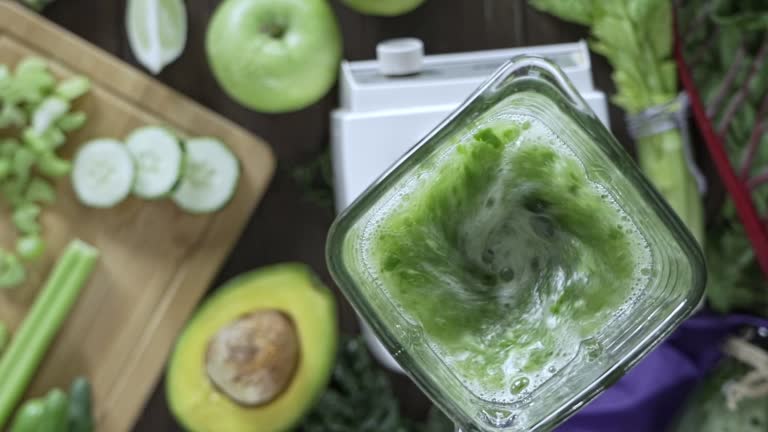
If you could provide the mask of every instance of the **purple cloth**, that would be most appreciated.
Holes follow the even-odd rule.
[[[686,397],[696,385],[716,364],[721,357],[719,348],[726,338],[746,325],[768,327],[768,320],[742,315],[719,316],[705,311],[683,323],[666,341],[652,352],[614,385],[580,411],[559,428],[556,432],[661,432],[675,418]]]

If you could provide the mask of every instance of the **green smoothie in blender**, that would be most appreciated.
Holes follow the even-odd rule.
[[[556,67],[541,59],[521,58],[506,65],[444,124],[427,137],[346,210],[330,231],[327,255],[330,269],[345,294],[408,374],[465,431],[549,431],[609,385],[690,314],[703,294],[705,267],[694,240],[638,171],[637,167],[593,115]]]
[[[367,232],[366,261],[381,280],[381,288],[407,318],[422,325],[427,342],[472,392],[487,398],[511,402],[535,388],[574,357],[581,341],[588,340],[623,308],[628,305],[650,270],[650,256],[644,238],[604,187],[590,180],[583,164],[544,124],[533,118],[515,117],[475,130],[442,156],[435,167],[410,186],[396,204],[376,215]],[[599,355],[599,344],[594,342],[591,355]]]

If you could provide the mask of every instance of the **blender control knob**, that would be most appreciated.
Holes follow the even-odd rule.
[[[407,75],[419,73],[422,68],[424,53],[424,46],[422,40],[415,38],[398,38],[382,41],[377,46],[377,56],[380,72],[385,75],[392,76]]]

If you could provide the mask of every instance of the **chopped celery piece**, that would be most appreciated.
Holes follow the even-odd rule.
[[[19,107],[12,104],[6,102],[0,110],[0,128],[4,128],[12,126],[19,126],[23,125],[26,120],[26,116],[24,112]]]
[[[57,262],[26,316],[16,331],[14,337],[0,359],[0,425],[6,425],[14,408],[19,402],[53,340],[76,302],[83,287],[93,271],[99,252],[93,247],[79,240],[72,241]]]
[[[10,331],[7,326],[7,325],[2,322],[0,322],[0,355],[8,343],[10,338]]]
[[[50,184],[50,183],[43,179],[38,177],[34,177],[30,181],[24,197],[26,201],[34,203],[33,202],[50,204],[54,203],[56,198],[56,193],[54,189]]]
[[[58,96],[48,96],[37,106],[32,115],[31,124],[32,129],[39,134],[42,134],[48,130],[48,128],[69,111],[70,105],[68,101]]]
[[[26,146],[37,154],[44,154],[52,151],[64,144],[66,140],[66,136],[64,134],[59,128],[54,126],[55,127],[49,127],[45,132],[41,133],[31,128],[26,128],[22,133],[22,140]]]
[[[35,234],[20,237],[17,241],[16,250],[17,254],[24,260],[33,260],[39,258],[45,252],[45,243],[39,235]]]
[[[47,152],[39,156],[36,165],[39,171],[46,176],[55,177],[60,177],[67,174],[71,171],[71,163],[68,161],[60,158],[52,152]]]
[[[15,72],[18,75],[22,75],[35,72],[43,72],[47,71],[48,66],[46,61],[39,57],[31,56],[22,60],[16,65]]]
[[[36,234],[40,232],[40,226],[38,219],[41,209],[37,204],[31,203],[25,203],[17,206],[13,212],[12,219],[15,226],[19,231],[25,234]]]
[[[26,279],[26,271],[22,263],[17,256],[0,248],[0,289],[11,288],[20,285]]]
[[[0,137],[0,210],[10,209],[10,219],[18,232],[16,243],[16,254],[0,251],[0,285],[5,286],[17,284],[25,277],[25,269],[21,259],[30,260],[40,256],[44,250],[45,243],[40,233],[41,229],[39,220],[41,205],[55,203],[56,193],[49,179],[66,175],[71,171],[71,162],[58,156],[56,150],[66,142],[66,133],[82,127],[88,118],[82,111],[70,112],[71,102],[89,91],[91,83],[86,77],[76,76],[60,81],[51,73],[47,60],[37,57],[27,57],[16,64],[12,71],[7,65],[0,64],[0,129],[7,129],[4,137]],[[44,5],[48,0],[23,0],[28,4]],[[4,390],[0,381],[0,393]]]
[[[13,171],[16,176],[21,179],[28,179],[31,169],[35,162],[36,158],[35,153],[27,147],[20,147],[15,153],[13,158],[12,165]]]
[[[58,120],[56,124],[62,131],[67,132],[73,131],[78,129],[84,125],[87,119],[87,115],[81,111],[76,111],[63,116]]]
[[[55,88],[54,92],[57,96],[69,101],[76,99],[88,92],[90,88],[90,82],[86,77],[80,76],[69,78],[59,83]]]
[[[52,149],[51,145],[50,145],[42,135],[31,128],[27,128],[22,131],[21,139],[27,147],[33,151],[38,154],[46,152]]]
[[[13,84],[10,88],[10,93],[7,97],[11,100],[19,102],[24,102],[30,104],[36,104],[42,101],[46,93],[48,92],[56,79],[48,72],[43,71],[41,72],[30,72],[23,75],[16,75]]]
[[[66,136],[60,128],[54,126],[48,128],[42,135],[43,139],[48,143],[51,149],[55,149],[63,145],[66,141]]]

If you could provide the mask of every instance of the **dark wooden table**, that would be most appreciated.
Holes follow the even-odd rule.
[[[183,56],[158,76],[161,81],[242,125],[271,143],[279,160],[279,170],[263,202],[253,215],[238,244],[222,269],[214,286],[236,274],[267,264],[285,261],[301,261],[309,264],[332,286],[323,258],[325,236],[334,216],[331,209],[308,201],[290,174],[294,168],[313,160],[327,147],[329,139],[329,113],[337,104],[337,89],[333,89],[322,101],[302,111],[280,115],[257,114],[237,105],[222,92],[212,77],[204,55],[204,35],[210,15],[219,2],[215,0],[188,0],[189,29],[188,42]],[[423,39],[428,53],[442,53],[574,41],[587,36],[584,29],[563,23],[533,10],[522,0],[428,0],[424,6],[409,14],[394,18],[374,18],[355,13],[333,0],[333,4],[344,35],[344,58],[353,60],[373,58],[377,41],[391,37],[414,36]],[[57,0],[44,12],[47,17],[129,63],[136,64],[127,42],[124,23],[125,0]],[[136,427],[136,431],[180,431],[167,409],[161,381],[157,387]],[[406,415],[416,418],[424,417],[429,403],[419,390],[405,378],[393,374],[392,379]],[[601,58],[593,58],[596,86],[608,92],[613,92],[607,64]],[[346,333],[358,332],[353,310],[339,294],[341,328]],[[611,121],[621,142],[628,143],[621,113],[612,107]]]

